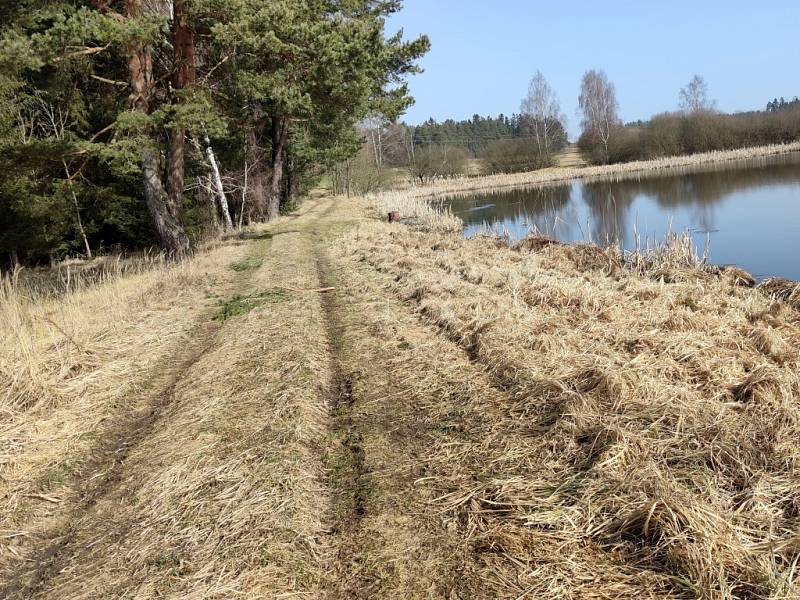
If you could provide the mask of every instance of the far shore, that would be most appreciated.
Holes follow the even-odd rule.
[[[668,157],[650,160],[597,166],[569,167],[555,167],[534,171],[510,174],[502,174],[444,179],[425,185],[413,185],[404,192],[416,198],[433,198],[477,191],[492,191],[505,188],[531,186],[583,179],[608,178],[627,179],[677,168],[694,167],[800,152],[800,141],[791,143]]]

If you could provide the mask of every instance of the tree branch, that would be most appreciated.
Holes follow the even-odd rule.
[[[109,79],[93,74],[91,78],[95,79],[104,83],[123,87],[127,87],[129,85],[128,82],[117,81]]]
[[[81,56],[87,56],[97,54],[106,50],[111,44],[107,44],[106,46],[100,47],[89,47],[81,49],[63,56],[56,57],[50,62],[57,63],[62,62],[67,60]]]

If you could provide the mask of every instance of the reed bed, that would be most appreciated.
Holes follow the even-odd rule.
[[[800,141],[788,144],[782,144],[669,157],[650,160],[598,166],[568,167],[558,167],[513,174],[496,174],[478,177],[460,177],[441,179],[426,185],[412,185],[405,191],[410,197],[427,198],[438,198],[479,191],[491,193],[492,190],[557,183],[579,179],[605,179],[616,180],[654,176],[682,169],[694,169],[728,162],[762,158],[800,151]]]
[[[458,217],[454,216],[448,207],[434,200],[424,201],[405,191],[394,190],[368,196],[371,201],[378,216],[385,219],[390,211],[399,211],[402,219],[407,222],[411,222],[430,231],[438,231],[442,232],[457,231],[462,228],[462,222]]]
[[[800,597],[800,471],[800,451],[795,442],[800,433],[800,312],[792,300],[798,289],[780,281],[772,294],[765,283],[757,291],[742,273],[710,267],[678,238],[642,257],[625,257],[604,248],[531,241],[512,247],[489,237],[465,240],[458,234],[374,222],[360,227],[341,242],[342,257],[379,275],[385,290],[411,308],[444,339],[458,346],[486,376],[474,375],[473,389],[458,401],[483,418],[460,421],[458,432],[429,452],[420,482],[439,487],[431,505],[464,537],[479,566],[478,580],[488,587],[487,598],[633,598],[776,599]],[[426,389],[433,384],[431,374],[395,363],[397,377]]]

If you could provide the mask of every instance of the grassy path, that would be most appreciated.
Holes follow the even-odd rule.
[[[319,197],[254,237],[238,242],[226,275],[209,294],[216,302],[191,308],[192,325],[178,343],[162,346],[162,360],[138,376],[144,393],[121,407],[95,435],[98,441],[79,454],[80,468],[70,477],[43,490],[42,495],[59,500],[45,515],[33,508],[15,513],[16,529],[27,532],[24,544],[3,555],[2,598],[168,597],[173,598],[255,597],[372,598],[471,598],[480,586],[474,557],[453,524],[445,521],[431,502],[446,489],[441,479],[455,473],[428,471],[426,459],[463,434],[457,421],[478,418],[464,402],[479,373],[461,350],[422,326],[403,303],[386,297],[372,271],[354,268],[332,249],[335,238],[364,218],[362,209]],[[406,371],[427,372],[424,390]]]
[[[113,327],[74,340],[94,360],[57,404],[19,418],[17,470],[1,470],[0,598],[316,598],[323,600],[390,598],[792,598],[794,537],[769,538],[775,522],[789,532],[795,505],[777,517],[763,508],[792,497],[795,427],[794,408],[781,403],[798,389],[796,310],[720,278],[687,279],[671,283],[626,275],[565,246],[524,254],[482,239],[472,242],[370,219],[364,202],[315,196],[294,214],[194,259],[185,279],[171,286],[172,271],[145,277],[156,300],[126,304],[132,312]],[[152,359],[111,351],[140,331],[127,322],[162,327],[146,347]],[[51,422],[75,423],[81,415],[87,422],[71,436],[53,436]],[[121,370],[134,393],[97,383],[111,378]],[[37,458],[49,442],[61,456],[46,463]],[[79,465],[62,478],[42,476],[67,465]],[[173,304],[167,316],[153,311],[152,302]],[[761,488],[756,472],[768,473],[771,488]],[[778,408],[789,417],[775,421]]]

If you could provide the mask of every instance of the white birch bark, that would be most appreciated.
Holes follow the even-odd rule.
[[[222,213],[224,225],[226,229],[233,229],[233,225],[229,210],[227,199],[225,195],[220,173],[216,159],[208,135],[204,133],[205,152],[212,174],[212,180],[217,197]]]

